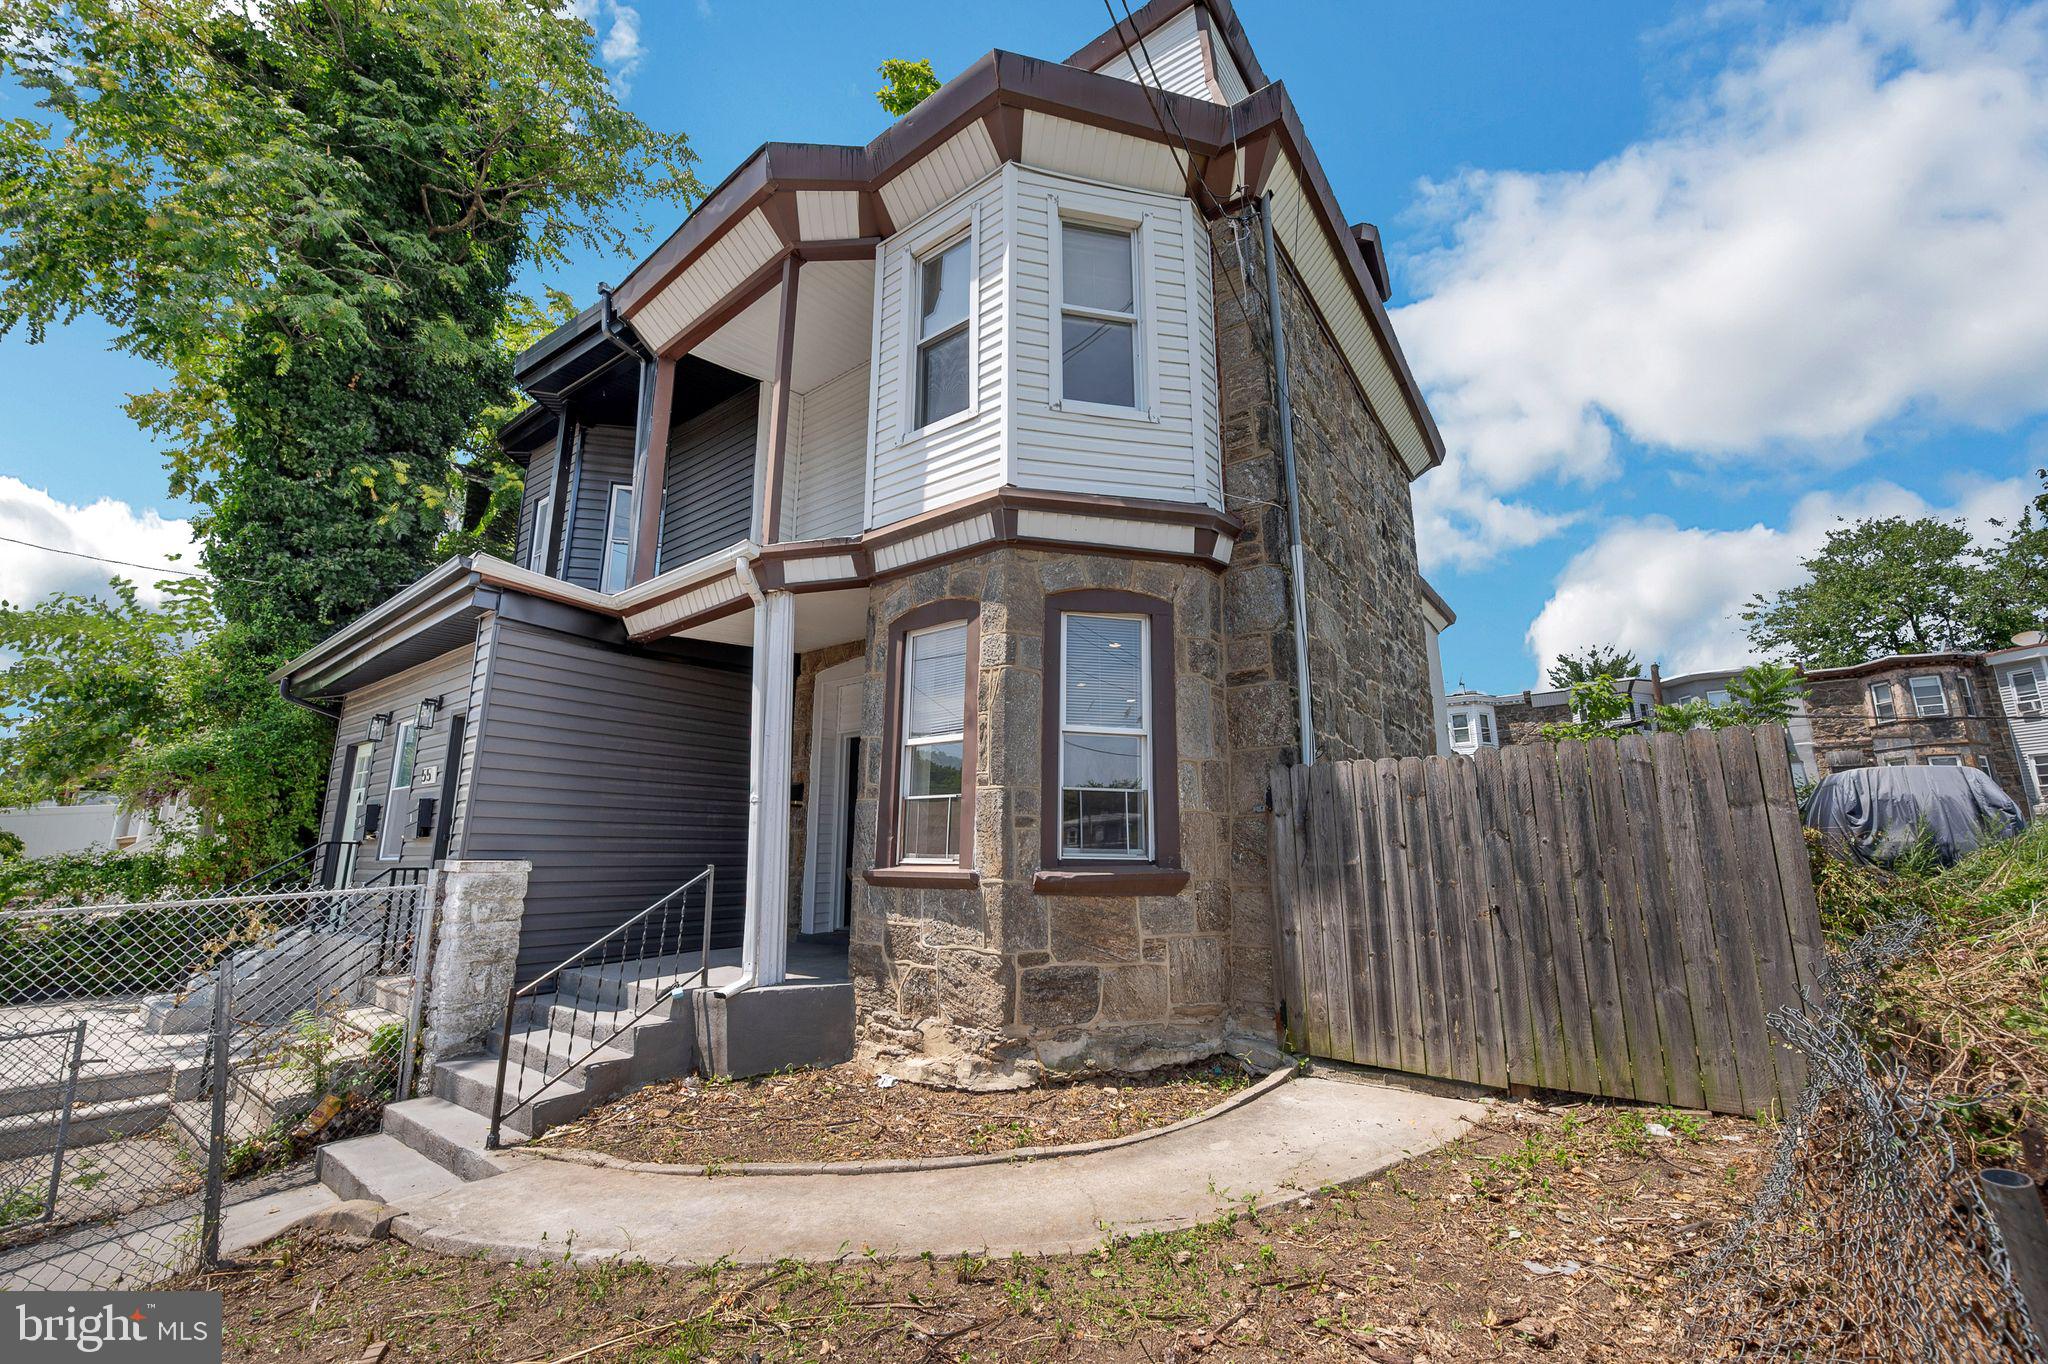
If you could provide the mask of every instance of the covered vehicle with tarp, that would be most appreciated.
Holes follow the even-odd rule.
[[[1840,772],[1824,778],[1809,797],[1804,814],[1807,827],[1820,831],[1830,850],[1863,862],[1889,867],[1924,842],[1948,866],[1983,844],[2017,836],[2026,826],[2022,808],[1984,771],[1970,766],[1914,766],[1871,767]]]

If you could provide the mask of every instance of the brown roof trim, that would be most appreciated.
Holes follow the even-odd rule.
[[[1211,31],[1217,35],[1245,78],[1247,88],[1254,91],[1270,83],[1257,59],[1229,0],[1152,0],[1135,11],[1124,31],[1134,27],[1137,34],[1146,38],[1192,6],[1200,6],[1205,13],[1198,15],[1198,22],[1206,17]],[[1092,70],[1123,53],[1124,38],[1115,27],[1102,33],[1071,55],[1066,64]]]
[[[1976,667],[1982,662],[1984,655],[1978,652],[1960,651],[1947,651],[1938,653],[1891,655],[1839,667],[1823,669],[1801,669],[1802,676],[1808,679],[1830,680],[1847,679],[1884,673],[1930,667]]]
[[[874,190],[963,128],[1006,109],[1033,110],[1154,141],[1182,141],[1159,129],[1155,107],[1164,106],[1193,156],[1207,160],[1242,145],[1255,160],[1263,143],[1270,166],[1271,138],[1276,135],[1294,155],[1331,245],[1346,266],[1344,273],[1403,388],[1404,397],[1436,464],[1444,458],[1443,442],[1392,329],[1376,278],[1332,191],[1283,83],[1268,83],[1235,106],[1159,91],[1113,76],[998,50],[985,55],[865,146],[765,143],[692,212],[688,219],[612,291],[616,309],[629,320],[731,227],[776,195],[809,189],[860,190],[866,207]],[[1216,8],[1220,0],[1197,0]]]

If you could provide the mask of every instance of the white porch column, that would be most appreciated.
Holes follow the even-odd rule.
[[[753,667],[751,694],[749,828],[743,975],[758,985],[773,985],[785,979],[787,957],[790,812],[794,677],[794,597],[786,591],[765,592],[754,608]]]

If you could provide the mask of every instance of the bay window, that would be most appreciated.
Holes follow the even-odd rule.
[[[1149,745],[1151,723],[1147,634],[1143,617],[1067,613],[1062,616],[1060,724],[1060,849],[1062,857],[1110,857],[1141,860],[1149,855]]]
[[[973,838],[980,646],[978,601],[950,598],[927,603],[899,616],[889,627],[886,660],[885,725],[874,868],[865,874],[871,884],[970,886],[976,883]]]
[[[917,261],[916,427],[923,428],[968,408],[971,377],[971,343],[972,237],[964,237],[921,258]]]
[[[1137,234],[1132,230],[1063,220],[1061,224],[1060,261],[1060,394],[1062,402],[1126,409],[1139,408],[1139,321],[1136,258]]]
[[[905,863],[957,861],[960,848],[960,813],[963,789],[967,626],[959,622],[909,634],[905,641],[899,829],[899,860]]]

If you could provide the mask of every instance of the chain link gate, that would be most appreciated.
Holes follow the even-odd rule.
[[[434,884],[422,882],[0,913],[0,1289],[136,1288],[217,1259],[224,1214],[237,1203],[310,1180],[307,1157],[318,1144],[375,1129],[384,1104],[411,1090]]]

